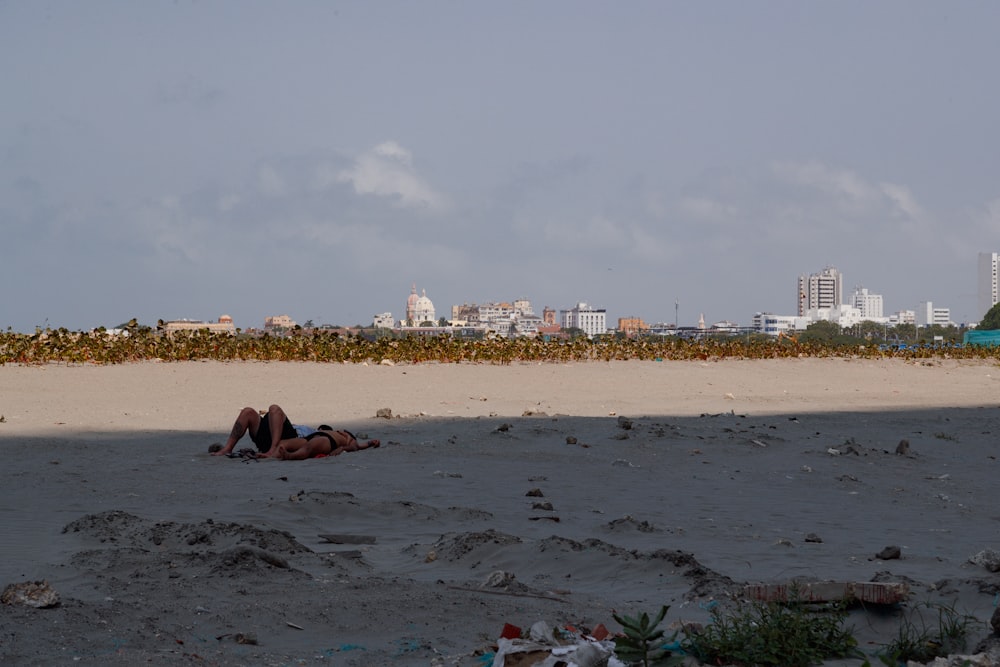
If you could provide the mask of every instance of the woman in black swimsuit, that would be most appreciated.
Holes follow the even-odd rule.
[[[224,446],[211,452],[215,455],[230,455],[238,441],[248,432],[260,452],[260,457],[293,460],[297,460],[320,456],[335,456],[345,452],[351,452],[380,446],[380,440],[369,440],[361,444],[350,431],[333,429],[324,425],[306,437],[299,437],[294,426],[280,406],[272,405],[264,415],[252,408],[244,408],[239,415]]]

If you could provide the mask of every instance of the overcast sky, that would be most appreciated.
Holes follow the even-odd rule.
[[[607,310],[609,325],[626,316],[673,323],[676,301],[681,325],[729,320],[748,325],[755,311],[795,314],[797,277],[833,265],[844,274],[845,299],[858,284],[884,296],[886,315],[928,301],[951,310],[955,322],[978,321],[976,255],[1000,250],[1000,2],[890,1],[768,2],[528,2],[336,2],[0,0],[0,328],[113,326],[127,320],[234,318],[238,327],[261,326],[268,314],[337,325],[369,324],[378,312],[401,317],[413,282],[446,317],[454,303],[530,299],[536,310],[569,308],[581,301]]]

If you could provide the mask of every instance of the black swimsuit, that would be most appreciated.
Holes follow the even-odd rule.
[[[332,450],[335,450],[340,447],[335,439],[333,435],[334,431],[322,430],[318,430],[308,435],[305,439],[308,441],[318,436],[325,436],[331,441]],[[356,435],[346,430],[341,430],[356,442],[357,440]]]

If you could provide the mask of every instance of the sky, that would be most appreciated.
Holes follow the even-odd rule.
[[[368,326],[383,311],[401,318],[413,284],[447,317],[453,304],[529,299],[535,308],[569,309],[581,302],[606,310],[611,326],[622,316],[692,326],[700,319],[748,324],[755,312],[795,315],[798,277],[833,266],[843,273],[846,299],[857,285],[883,296],[886,315],[927,302],[950,309],[954,322],[978,322],[977,253],[1000,251],[1000,39],[1000,2],[972,1],[523,1],[102,1],[0,0],[0,329],[28,332],[43,327],[78,329],[171,319],[214,320],[227,313],[240,328],[261,327],[266,316],[287,314],[300,323]]]

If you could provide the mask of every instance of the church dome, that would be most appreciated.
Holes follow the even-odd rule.
[[[426,295],[425,290],[422,295],[417,299],[415,303],[413,319],[414,323],[418,325],[424,322],[436,322],[434,306],[431,300]]]

